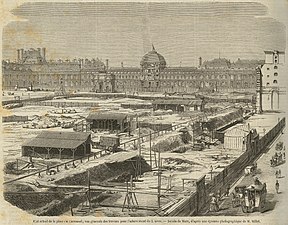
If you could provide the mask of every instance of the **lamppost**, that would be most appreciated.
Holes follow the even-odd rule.
[[[213,177],[212,176],[213,169],[213,166],[211,164],[210,168],[211,180],[211,182]]]

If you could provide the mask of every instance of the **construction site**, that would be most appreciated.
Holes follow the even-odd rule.
[[[285,121],[282,114],[268,113],[254,115],[253,103],[245,101],[213,103],[202,98],[175,96],[148,95],[130,96],[123,94],[107,95],[82,93],[68,96],[51,97],[23,102],[23,106],[11,108],[3,123],[3,145],[5,165],[4,197],[8,202],[29,213],[40,216],[72,215],[77,216],[181,216],[198,215],[209,201],[209,194],[219,190],[223,193],[226,188],[236,182],[247,165],[252,162],[279,133],[284,129]]]

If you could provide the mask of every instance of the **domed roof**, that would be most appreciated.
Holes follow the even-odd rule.
[[[152,46],[152,51],[151,51],[147,53],[143,56],[141,61],[140,63],[141,67],[146,67],[154,65],[159,65],[160,69],[164,69],[166,66],[166,62],[164,57],[156,51],[153,45]]]

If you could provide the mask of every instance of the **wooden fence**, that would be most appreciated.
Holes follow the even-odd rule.
[[[25,105],[29,105],[46,106],[52,106],[60,108],[61,107],[97,107],[100,105],[96,102],[74,102],[70,101],[66,102],[66,101],[61,102],[51,101],[39,101],[37,102],[26,102]]]
[[[286,123],[285,118],[282,118],[272,129],[259,139],[259,136],[252,140],[250,144],[250,149],[245,152],[238,158],[223,170],[219,173],[213,177],[211,181],[205,184],[204,188],[196,188],[196,192],[192,193],[189,197],[184,198],[181,203],[173,207],[173,210],[167,210],[165,214],[167,216],[183,216],[196,215],[207,206],[209,206],[210,199],[209,194],[218,192],[223,193],[226,191],[227,187],[231,187],[232,184],[237,181],[242,174],[246,166],[254,162],[260,155],[266,151],[268,146],[274,141],[283,130]],[[201,199],[196,197],[205,192]]]

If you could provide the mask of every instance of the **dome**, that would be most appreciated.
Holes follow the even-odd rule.
[[[145,68],[158,65],[160,69],[164,69],[166,66],[166,62],[164,57],[156,51],[153,45],[152,46],[152,51],[149,52],[144,55],[140,63],[141,67],[144,68]]]

